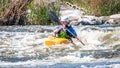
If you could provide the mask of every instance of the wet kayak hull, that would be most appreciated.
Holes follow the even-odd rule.
[[[68,39],[62,38],[58,38],[51,36],[49,36],[47,40],[44,41],[44,45],[46,46],[50,46],[48,47],[58,44],[69,44],[70,43]]]

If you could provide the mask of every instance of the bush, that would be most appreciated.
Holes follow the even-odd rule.
[[[10,2],[10,0],[0,0],[0,15],[2,13]]]
[[[120,0],[108,0],[106,1],[101,4],[100,5],[100,9],[101,15],[108,15],[115,14],[120,12]],[[108,2],[107,3],[107,1],[108,1]]]
[[[73,4],[74,0],[62,0]]]
[[[99,16],[104,15],[108,15],[115,14],[120,12],[120,0],[73,0],[75,1],[71,0],[65,0],[63,1],[72,2],[74,4],[75,4],[80,7],[84,8],[88,11],[85,13],[90,14],[91,14]]]
[[[32,3],[28,6],[28,9],[32,12],[28,13],[27,17],[28,17],[29,22],[25,24],[31,24],[35,25],[33,24],[38,25],[36,24],[43,25],[47,25],[51,24],[51,20],[49,19],[48,14],[49,10],[51,10],[55,11],[58,15],[59,11],[59,7],[55,5],[57,4],[53,3],[52,3],[46,6],[44,3],[39,4],[35,5]]]

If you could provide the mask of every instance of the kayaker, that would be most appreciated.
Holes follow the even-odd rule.
[[[58,27],[56,27],[58,28],[54,30],[54,35],[56,36],[57,34],[57,37],[66,38],[72,41],[71,37],[72,38],[75,38],[84,45],[86,45],[80,40],[79,39],[77,36],[76,32],[73,28],[69,23],[69,19],[67,18],[62,18],[61,21],[59,19],[56,14],[52,11],[50,11],[48,15],[49,15],[50,19],[51,19],[55,22],[58,22],[62,25]]]
[[[61,25],[57,27],[54,31],[54,35],[57,37],[69,39],[72,43],[73,42],[72,39],[72,38],[76,38],[77,36],[76,32],[73,28],[69,23],[69,18],[62,18],[60,22],[61,22]]]

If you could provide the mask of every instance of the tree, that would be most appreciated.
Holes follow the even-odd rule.
[[[2,14],[1,13],[0,20],[0,24],[3,25],[24,25],[25,22],[27,18],[26,19],[26,15],[27,5],[31,3],[33,0],[13,0],[15,1],[11,1],[11,4],[10,2],[8,6]]]

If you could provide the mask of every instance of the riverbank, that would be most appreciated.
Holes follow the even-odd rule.
[[[77,9],[85,8],[83,9],[87,12],[85,13],[88,14],[98,16],[108,16],[114,14],[119,14],[120,12],[120,8],[119,10],[120,5],[120,1],[118,0],[110,1],[112,0],[102,0],[104,1],[98,0],[91,0],[93,1],[87,0],[65,0],[63,1],[68,3],[66,4],[70,4],[69,5],[74,7],[75,8],[79,8]]]
[[[80,10],[69,5],[70,4],[63,3],[62,5],[61,3],[60,14],[60,19],[61,17],[65,18],[63,17],[68,17],[70,21],[70,24],[77,26],[80,25],[108,25],[106,24],[113,25],[117,25],[118,24],[119,26],[120,22],[120,16],[119,18],[120,14],[115,14],[108,16],[100,16],[100,17],[92,15],[88,15],[86,14],[84,15],[85,12],[82,10]]]
[[[17,12],[19,11],[16,10],[19,10],[20,7],[16,5],[13,0],[10,2],[13,2],[13,4],[9,4],[10,1],[6,0],[7,1],[1,0],[0,3],[1,3],[0,7],[3,7],[0,10],[1,17],[0,18],[1,25],[59,25],[56,23],[54,23],[49,19],[48,14],[49,10],[52,10],[56,12],[56,13],[59,17],[63,17],[64,16],[69,17],[73,24],[77,24],[82,23],[82,25],[101,24],[112,24],[110,23],[118,24],[119,22],[119,18],[111,18],[110,15],[117,14],[118,14],[119,17],[119,4],[120,2],[117,0],[113,1],[109,0],[104,2],[103,0],[101,3],[101,0],[97,1],[97,0],[90,1],[86,0],[86,1],[79,0],[73,1],[75,0],[63,0],[65,1],[54,0],[46,1],[42,0],[28,1],[29,3],[27,6],[27,2],[25,3],[24,0],[19,2],[21,5],[23,1],[26,5],[22,8],[26,7],[28,9]],[[12,8],[17,11],[12,12]],[[23,14],[23,16],[17,16],[21,14]],[[17,8],[13,8],[12,6],[13,5]],[[24,13],[19,13],[23,11]],[[6,11],[3,13],[1,12]],[[9,6],[9,8],[6,7]],[[76,22],[78,23],[73,23]],[[105,6],[106,5],[108,6]],[[17,13],[14,13],[15,12]]]

